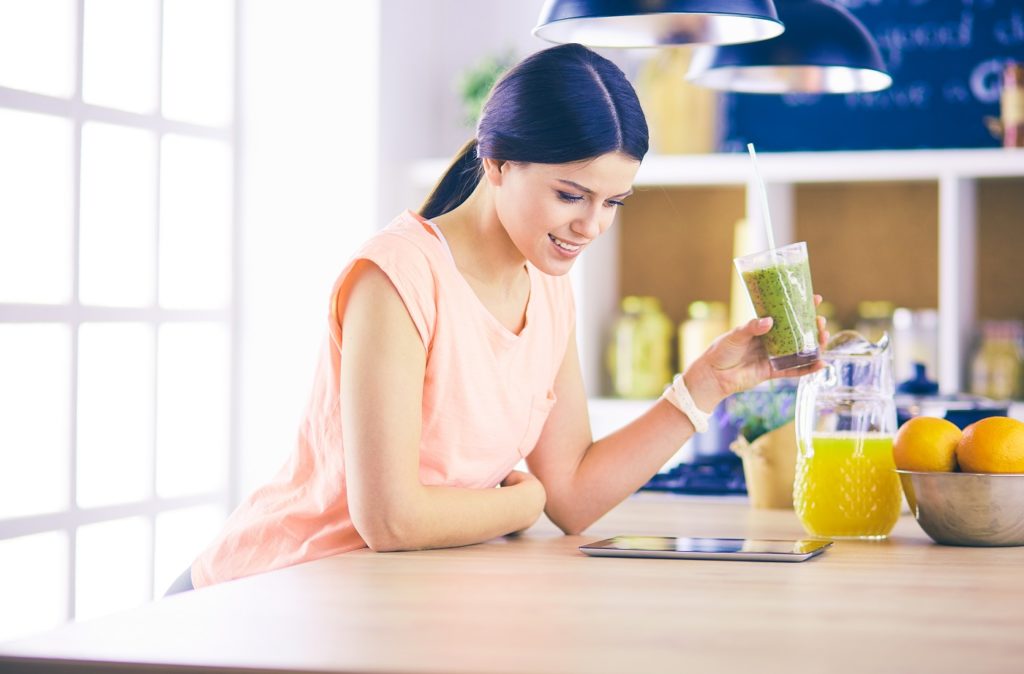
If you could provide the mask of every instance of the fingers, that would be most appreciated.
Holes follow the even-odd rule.
[[[505,487],[512,486],[519,483],[523,480],[523,475],[520,471],[512,470],[502,481],[500,484]]]
[[[514,486],[529,481],[538,481],[535,476],[528,472],[516,470],[512,470],[501,483],[501,486]]]
[[[819,342],[823,350],[830,336],[830,335],[826,327],[827,322],[824,316],[817,316],[817,323],[819,335]],[[818,294],[814,294],[813,299],[815,307],[817,307],[821,304],[823,300],[822,296]]]
[[[773,320],[769,317],[757,319],[752,319],[745,324],[737,327],[725,334],[721,340],[712,345],[709,349],[718,352],[738,353],[746,350],[753,339],[770,331]]]
[[[770,317],[763,317],[765,318],[753,319],[745,326],[745,329],[755,336],[759,336],[769,332],[773,324],[773,319]]]

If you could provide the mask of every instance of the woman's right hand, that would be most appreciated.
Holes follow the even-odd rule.
[[[501,488],[516,488],[521,490],[525,496],[525,500],[532,512],[530,527],[538,519],[543,512],[546,504],[546,492],[540,480],[530,473],[513,469],[500,483]],[[528,526],[513,533],[518,534],[525,530]]]
[[[719,337],[684,373],[684,380],[699,409],[711,410],[729,395],[752,388],[758,384],[769,379],[800,377],[823,369],[826,365],[819,359],[809,365],[782,371],[775,371],[770,364],[767,351],[759,337],[770,331],[773,322],[769,317],[752,320]],[[818,345],[821,352],[825,351],[829,337],[824,316],[817,316]],[[821,295],[814,295],[815,307],[822,302]]]

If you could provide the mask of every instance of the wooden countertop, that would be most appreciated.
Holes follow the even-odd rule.
[[[545,519],[522,536],[458,549],[382,554],[359,551],[162,600],[131,611],[65,627],[33,638],[0,644],[0,672],[173,672],[169,664],[197,666],[208,672],[288,671],[351,672],[575,672],[628,674],[635,672],[1001,672],[1024,671],[1024,548],[962,548],[934,545],[906,514],[887,542],[839,541],[821,557],[799,564],[746,562],[589,558],[577,551],[579,544],[622,533],[665,535],[796,538],[803,533],[792,511],[751,510],[745,501],[641,494],[626,501],[582,536],[564,537]],[[96,661],[163,664],[118,667],[80,662]]]

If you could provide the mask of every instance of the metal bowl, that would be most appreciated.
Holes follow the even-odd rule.
[[[966,546],[1024,546],[1024,474],[994,474],[910,471],[897,469],[908,505],[923,530],[939,544]]]

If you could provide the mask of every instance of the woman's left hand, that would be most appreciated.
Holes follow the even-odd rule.
[[[772,370],[767,353],[759,337],[770,331],[772,324],[772,318],[755,319],[719,337],[684,373],[685,384],[700,409],[710,411],[722,400],[731,394],[751,388],[762,382],[770,379],[798,377],[813,373],[823,368],[824,364],[820,359],[807,366],[781,371]],[[830,335],[825,327],[825,317],[817,316],[819,350],[823,351]],[[822,300],[820,295],[815,295],[814,300],[816,307]]]

